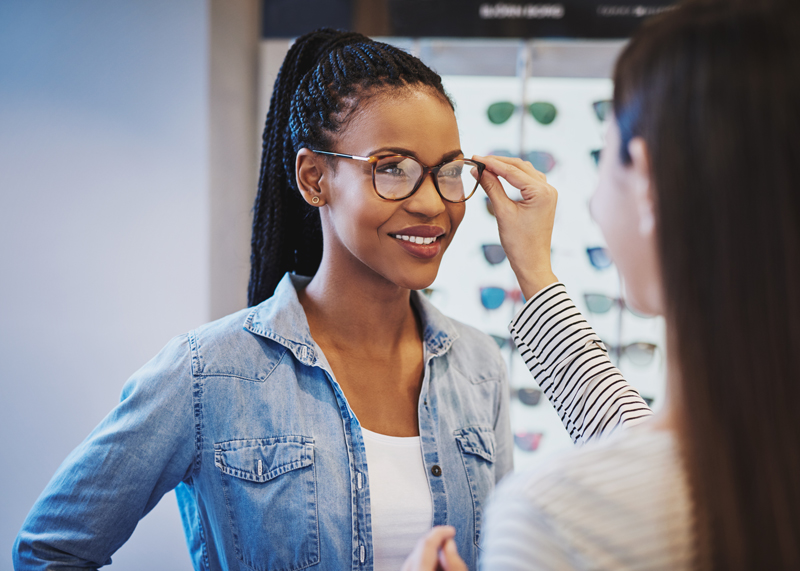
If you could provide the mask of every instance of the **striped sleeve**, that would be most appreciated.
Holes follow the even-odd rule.
[[[561,283],[555,283],[537,293],[523,308],[511,323],[509,329],[524,361],[537,382],[554,407],[574,442],[581,444],[601,434],[606,434],[621,426],[632,426],[645,420],[652,412],[639,394],[622,376],[619,370],[612,365],[605,346],[577,309]]]

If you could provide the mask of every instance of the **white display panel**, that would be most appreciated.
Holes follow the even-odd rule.
[[[555,158],[556,164],[547,175],[549,182],[560,192],[553,238],[553,269],[591,325],[609,346],[642,342],[655,344],[658,348],[648,366],[634,365],[624,355],[618,363],[625,377],[646,397],[653,398],[656,409],[663,395],[664,378],[663,347],[663,320],[637,317],[617,304],[604,314],[590,314],[584,300],[584,293],[597,293],[616,298],[620,296],[620,282],[615,268],[597,269],[591,265],[585,249],[604,245],[601,233],[590,217],[588,203],[596,184],[597,168],[590,152],[601,147],[604,126],[596,116],[592,103],[610,99],[613,87],[610,79],[584,78],[528,78],[524,91],[526,103],[542,101],[554,104],[558,113],[551,124],[539,124],[527,110],[519,107],[506,122],[496,126],[488,119],[487,110],[492,103],[506,101],[519,104],[524,94],[521,79],[510,77],[444,76],[445,88],[455,102],[463,149],[467,156],[503,150],[514,154],[545,150]],[[485,208],[485,197],[480,190],[467,204],[466,214],[458,233],[445,256],[437,279],[432,287],[431,299],[444,313],[493,335],[508,337],[507,325],[521,304],[508,300],[496,309],[487,309],[481,304],[480,287],[493,286],[511,291],[519,289],[507,260],[495,265],[484,259],[483,244],[500,244],[495,219]],[[512,427],[515,433],[543,433],[538,450],[528,453],[515,446],[515,465],[523,468],[554,452],[571,447],[572,443],[553,408],[543,397],[536,406],[528,406],[514,398],[511,403]],[[506,345],[502,350],[508,360],[511,386],[515,388],[537,386],[517,352]],[[520,197],[514,189],[506,187],[511,197]]]

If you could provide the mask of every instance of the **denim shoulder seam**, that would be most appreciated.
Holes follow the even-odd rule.
[[[195,425],[195,457],[191,476],[193,477],[198,474],[201,466],[202,458],[202,442],[203,444],[202,427],[203,416],[202,405],[203,383],[201,375],[202,369],[202,362],[199,349],[199,343],[195,331],[191,331],[188,336],[191,353],[192,377],[192,388],[193,410]]]

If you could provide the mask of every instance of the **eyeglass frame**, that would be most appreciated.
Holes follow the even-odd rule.
[[[450,203],[457,204],[465,202],[472,197],[477,189],[486,166],[484,163],[470,159],[461,158],[447,160],[437,165],[429,167],[420,162],[419,160],[411,156],[399,154],[374,155],[368,156],[361,156],[310,149],[315,153],[337,157],[368,162],[372,165],[372,176],[373,188],[377,195],[382,199],[395,202],[407,199],[417,192],[428,175],[432,173],[432,178],[436,191],[443,200]],[[381,159],[389,158],[392,157],[399,157],[412,160],[422,167],[422,174],[412,190],[407,195],[397,198],[389,198],[385,197],[378,192],[375,177],[377,163]],[[441,168],[448,164],[460,160],[475,165],[478,169],[478,175],[475,186],[470,194],[466,196],[463,200],[454,201],[447,198],[443,195],[439,187],[438,180],[438,173]]]

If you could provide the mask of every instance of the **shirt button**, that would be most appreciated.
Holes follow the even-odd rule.
[[[432,475],[437,477],[441,476],[442,472],[442,471],[439,465],[433,465],[431,469],[431,471]]]

